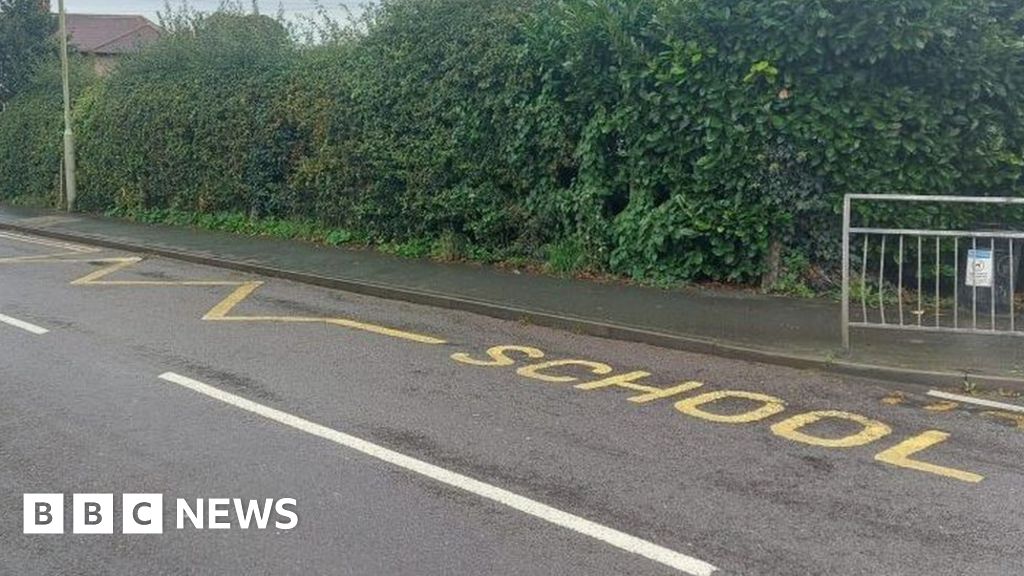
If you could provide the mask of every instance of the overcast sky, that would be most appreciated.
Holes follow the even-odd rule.
[[[158,11],[164,11],[165,4],[164,0],[65,0],[65,8],[70,13],[117,14],[140,14],[156,21]],[[298,15],[315,15],[315,0],[258,0],[261,12],[272,15],[276,14],[279,6],[283,7],[285,14],[290,17]],[[342,15],[341,5],[347,5],[354,10],[365,0],[322,0],[323,6],[329,9],[334,16]],[[220,4],[220,0],[189,0],[188,4],[195,9],[206,12],[215,10]],[[180,0],[172,0],[172,5],[176,6],[180,4]],[[55,11],[58,3],[52,0],[51,5]],[[243,0],[247,7],[251,4],[251,0]]]

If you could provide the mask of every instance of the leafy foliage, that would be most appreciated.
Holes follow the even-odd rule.
[[[876,0],[869,11],[853,0],[384,0],[348,29],[334,23],[307,33],[321,44],[302,43],[279,22],[236,9],[207,16],[171,14],[168,37],[124,64],[79,100],[82,206],[121,213],[243,214],[258,221],[314,221],[325,230],[344,230],[400,254],[493,259],[546,259],[556,271],[603,270],[661,283],[698,278],[752,283],[763,273],[770,246],[782,244],[786,271],[780,283],[799,289],[802,271],[826,272],[838,262],[840,201],[846,192],[1019,194],[1024,163],[1024,46],[1019,5],[995,0]],[[925,208],[910,218],[936,217]],[[961,211],[951,220],[981,217]]]
[[[523,89],[520,59],[524,49],[518,23],[531,0],[428,0],[386,2],[368,13],[365,31],[353,42],[312,49],[293,79],[288,106],[288,120],[300,129],[302,145],[291,186],[301,210],[318,213],[333,221],[368,230],[381,242],[456,233],[479,245],[508,246],[529,226],[521,206],[534,181],[517,172],[504,151],[518,121]]]
[[[46,55],[54,55],[54,35],[57,30],[57,21],[50,12],[48,2],[37,0],[0,0],[0,107],[16,94],[30,84],[35,69]]]
[[[195,22],[194,27],[173,33],[117,66],[113,74],[78,102],[81,208],[103,210],[113,207],[124,212],[161,208],[202,212],[239,211],[256,215],[279,214],[288,201],[283,186],[288,166],[291,133],[275,116],[277,96],[284,91],[285,81],[296,54],[285,27],[269,17],[218,12]]]
[[[55,58],[40,65],[15,97],[8,103],[5,111],[0,114],[0,198],[17,195],[52,205],[59,204],[63,124],[63,102],[60,64]],[[95,77],[89,63],[74,56],[70,62],[69,74],[73,99],[94,82]]]

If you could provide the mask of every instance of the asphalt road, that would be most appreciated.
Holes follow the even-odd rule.
[[[1004,411],[941,403],[916,388],[760,365],[595,338],[171,261],[0,233],[0,574],[113,574],[598,575],[699,573],[713,565],[721,575],[1024,575],[1024,421]],[[231,529],[176,527],[175,504],[179,498],[295,499],[296,526],[246,529],[230,514]],[[163,494],[164,515],[161,535],[122,534],[120,497],[126,493]],[[27,493],[64,494],[64,535],[23,534],[23,496]],[[74,493],[114,494],[113,535],[73,534]]]

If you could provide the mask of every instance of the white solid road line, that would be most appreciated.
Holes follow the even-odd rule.
[[[0,322],[16,327],[37,335],[42,335],[48,333],[48,330],[38,326],[6,315],[0,314]]]
[[[982,399],[961,395],[942,392],[934,390],[930,390],[927,395],[948,400],[973,404],[993,408],[1010,411],[1024,413],[1024,406]]]
[[[515,509],[535,517],[590,537],[694,576],[710,576],[717,568],[705,562],[560,510],[520,495],[402,454],[372,443],[246,399],[172,372],[167,372],[158,378],[182,386],[209,397],[296,429],[358,451],[377,459]]]

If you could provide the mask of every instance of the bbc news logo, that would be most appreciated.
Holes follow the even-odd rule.
[[[254,500],[244,500],[237,498],[200,498],[193,500],[177,498],[174,506],[175,528],[179,530],[192,529],[253,529],[264,530],[272,526],[279,530],[291,530],[297,526],[296,500],[291,498]],[[126,494],[120,498],[120,534],[164,534],[164,494]],[[72,534],[114,534],[117,515],[114,505],[114,494],[72,494]],[[64,494],[23,494],[23,533],[28,534],[65,534]]]

